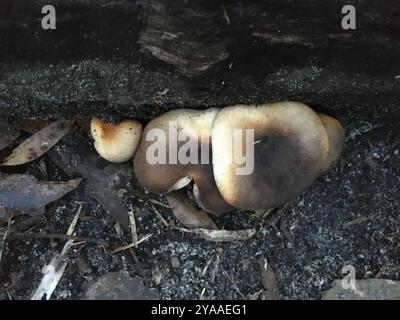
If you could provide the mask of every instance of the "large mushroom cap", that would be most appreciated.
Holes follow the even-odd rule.
[[[134,171],[139,182],[148,190],[154,193],[163,194],[182,188],[194,180],[195,195],[200,205],[204,210],[214,213],[223,213],[233,209],[222,198],[216,186],[213,175],[211,145],[211,134],[212,124],[219,109],[213,108],[202,111],[187,109],[172,110],[150,121],[144,130],[141,142],[134,159]],[[181,158],[183,153],[194,161],[189,161],[182,163]],[[181,135],[189,138],[184,141],[177,141],[177,136]],[[193,148],[191,142],[196,142]],[[165,158],[165,162],[159,161]]]
[[[328,136],[322,122],[316,113],[306,105],[294,102],[282,102],[263,105],[253,106],[238,105],[224,108],[217,115],[214,121],[212,134],[214,175],[217,186],[224,199],[232,206],[244,209],[261,209],[274,208],[282,205],[293,199],[310,186],[326,164],[329,146]],[[250,173],[239,169],[244,167],[234,159],[235,153],[246,157],[249,163],[254,155],[254,170]],[[254,154],[250,148],[246,148],[246,139],[249,135],[244,129],[254,129]],[[234,144],[235,128],[239,132],[238,136],[242,138]]]
[[[345,133],[343,128],[339,121],[327,115],[321,113],[317,113],[322,122],[326,130],[329,140],[329,149],[326,164],[323,169],[323,172],[327,170],[332,166],[340,159],[343,149],[344,145]]]
[[[97,118],[93,118],[90,125],[92,138],[95,140],[94,145],[98,153],[105,159],[111,162],[125,162],[132,158],[136,150],[140,140],[142,131],[142,127],[140,123],[134,120],[126,120],[116,125],[112,123],[108,123]]]

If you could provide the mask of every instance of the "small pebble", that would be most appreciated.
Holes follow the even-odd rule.
[[[174,256],[172,257],[171,258],[171,264],[172,268],[176,268],[175,269],[180,267],[180,261],[178,257]]]

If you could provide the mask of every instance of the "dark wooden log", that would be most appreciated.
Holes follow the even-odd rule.
[[[217,63],[228,58],[226,46],[228,39],[223,33],[225,26],[224,13],[226,16],[226,10],[221,0],[208,2],[198,0],[189,2],[179,1],[150,0],[145,2],[144,13],[144,27],[140,34],[139,41],[141,48],[149,51],[160,60],[176,66],[179,72],[188,76],[195,76],[209,69]]]
[[[40,0],[2,0],[0,6],[0,118],[52,118],[82,116],[129,117],[148,119],[168,109],[183,107],[201,108],[239,103],[256,103],[291,99],[305,102],[336,115],[350,110],[359,110],[364,114],[383,108],[396,114],[400,99],[400,5],[397,0],[320,1],[314,0],[295,1],[289,0],[242,1],[160,0],[139,1],[85,0],[51,1],[57,11],[57,30],[45,30],[41,29],[41,8],[48,1]],[[343,30],[341,26],[341,7],[346,4],[353,4],[357,11],[357,30]]]

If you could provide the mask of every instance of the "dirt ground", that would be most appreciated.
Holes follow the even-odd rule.
[[[384,108],[367,113],[355,109],[341,115],[340,119],[346,129],[346,145],[342,161],[315,182],[311,188],[285,207],[276,210],[262,219],[255,217],[254,212],[237,211],[214,219],[220,228],[232,229],[256,228],[256,235],[248,241],[231,243],[206,241],[196,235],[179,232],[173,227],[178,225],[169,209],[148,200],[152,198],[165,203],[165,198],[145,193],[135,180],[131,163],[120,165],[107,164],[101,160],[95,159],[95,165],[111,173],[100,177],[109,188],[122,199],[128,209],[135,212],[139,239],[151,233],[149,240],[140,243],[139,248],[112,254],[108,249],[131,243],[130,232],[117,226],[114,219],[99,203],[100,196],[95,187],[88,188],[90,177],[71,193],[48,206],[44,215],[33,219],[21,215],[13,220],[13,227],[20,232],[65,234],[79,206],[83,208],[76,232],[78,236],[104,240],[105,245],[87,243],[76,246],[68,257],[68,266],[53,296],[54,299],[79,299],[93,279],[108,272],[123,271],[142,277],[146,286],[155,288],[162,299],[258,299],[263,289],[261,281],[259,259],[265,257],[274,271],[281,299],[320,299],[324,291],[329,289],[334,279],[342,278],[342,267],[350,264],[356,268],[358,278],[383,278],[396,280],[400,279],[400,228],[398,223],[400,208],[400,133],[398,125],[400,115]],[[11,240],[8,244],[0,265],[0,299],[29,299],[42,279],[42,269],[65,244],[65,240],[20,238]],[[49,180],[61,180],[72,176],[70,168],[83,159],[81,149],[92,150],[92,144],[86,132],[82,130],[66,136],[43,160]],[[8,172],[26,172],[43,179],[44,170],[39,170],[39,160],[28,165]],[[169,227],[165,226],[157,215],[154,208],[168,221]],[[54,160],[57,154],[64,164]],[[0,232],[4,232],[6,225],[0,226]]]

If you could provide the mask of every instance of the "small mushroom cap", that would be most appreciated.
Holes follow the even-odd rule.
[[[178,109],[170,111],[150,121],[144,130],[142,139],[134,159],[134,168],[135,174],[139,182],[149,191],[159,194],[164,194],[184,187],[193,180],[196,198],[202,208],[208,212],[217,213],[222,213],[234,209],[229,206],[221,196],[217,188],[213,177],[211,144],[211,134],[212,124],[219,109],[215,108],[205,110]],[[179,158],[179,151],[188,141],[170,141],[170,126],[172,122],[176,126],[177,134],[184,131],[190,138],[190,140],[197,142],[197,163],[190,162],[183,165]],[[154,129],[165,135],[166,139],[162,149],[166,151],[166,163],[150,163],[147,158],[147,153],[155,142],[161,142],[150,137]],[[177,161],[173,161],[170,157],[170,152],[175,157]],[[208,150],[208,154],[204,154],[204,150]]]
[[[222,196],[231,206],[244,209],[266,209],[278,207],[292,200],[311,185],[326,164],[329,145],[327,133],[318,115],[310,108],[304,104],[293,102],[281,102],[269,104],[248,106],[238,105],[224,108],[217,115],[214,121],[212,138],[213,150],[213,164],[215,181]],[[249,160],[254,156],[254,170],[249,174],[238,174],[237,168],[243,168],[242,164],[237,164],[232,154],[241,143],[242,154]],[[243,129],[254,129],[254,153],[244,154],[247,135]],[[221,134],[221,132],[229,133],[235,129],[241,129],[242,141],[236,141],[232,138],[234,134]]]
[[[90,127],[92,136],[94,140],[94,144],[95,148],[100,155],[101,156],[108,161],[113,162],[125,162],[132,158],[138,146],[140,139],[141,139],[142,127],[140,123],[134,120],[126,120],[116,125],[111,123],[109,123],[97,118],[93,118]]]
[[[329,149],[326,164],[323,169],[324,172],[334,165],[340,159],[344,146],[345,132],[342,126],[338,120],[322,113],[317,113],[322,122],[326,130],[329,140]]]

